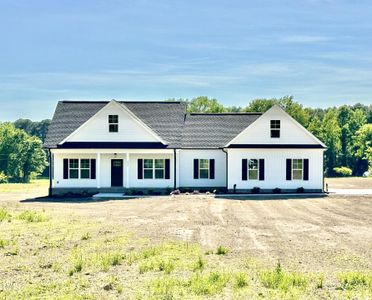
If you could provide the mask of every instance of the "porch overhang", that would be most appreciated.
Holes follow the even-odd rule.
[[[57,145],[57,149],[166,149],[168,145],[165,145],[160,142],[66,142],[60,145]]]

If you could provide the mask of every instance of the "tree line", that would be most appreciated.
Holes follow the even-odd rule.
[[[372,105],[357,104],[353,105],[343,105],[338,107],[318,108],[303,107],[300,103],[295,101],[291,95],[280,98],[264,99],[256,99],[250,102],[245,107],[233,106],[225,106],[216,99],[201,96],[191,99],[168,99],[164,101],[180,101],[186,103],[188,112],[212,113],[231,112],[265,112],[275,104],[279,105],[296,120],[327,145],[327,149],[325,153],[325,172],[327,176],[348,175],[361,176],[365,172],[372,169]],[[28,119],[19,119],[12,123],[8,122],[0,123],[0,183],[9,181],[16,182],[27,182],[33,177],[39,174],[47,175],[47,154],[43,148],[43,143],[51,120],[48,119],[36,122]]]

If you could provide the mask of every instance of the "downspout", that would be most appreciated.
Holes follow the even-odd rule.
[[[176,172],[177,174],[176,169],[176,150],[174,147],[173,151],[174,149],[174,190],[176,190],[176,178],[177,180],[176,176],[177,176]]]
[[[51,156],[52,156],[50,148],[48,150],[49,170],[49,185],[48,196],[51,197],[52,195],[52,160]]]
[[[226,192],[228,192],[228,153],[223,147],[222,150],[226,155]]]

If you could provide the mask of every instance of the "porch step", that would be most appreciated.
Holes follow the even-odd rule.
[[[99,193],[92,196],[94,197],[92,198],[97,199],[101,199],[105,198],[118,199],[123,198],[123,199],[129,196],[125,196],[124,193]]]

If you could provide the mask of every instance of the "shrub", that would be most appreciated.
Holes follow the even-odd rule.
[[[306,190],[302,187],[298,187],[300,188],[297,188],[297,193],[304,193],[305,191]]]
[[[234,283],[234,287],[237,288],[243,288],[247,286],[248,286],[248,278],[246,274],[247,273],[242,272],[238,272],[240,273],[235,274]]]
[[[11,216],[5,208],[0,208],[0,222],[5,221],[9,221],[11,217]]]
[[[278,194],[282,193],[281,192],[281,189],[279,188],[274,188],[273,191],[273,193]]]
[[[6,175],[5,174],[3,171],[0,171],[0,184],[5,183],[9,182],[8,181],[8,176]]]
[[[21,220],[31,223],[43,222],[47,220],[47,218],[44,214],[34,211],[29,211],[27,210],[18,215],[18,219]]]
[[[221,245],[217,248],[217,250],[216,254],[219,255],[226,255],[229,251],[229,249]]]
[[[345,167],[341,166],[343,167],[337,167],[333,168],[333,169],[337,176],[344,177],[353,175],[352,174],[352,170],[350,168],[346,167]]]
[[[260,192],[261,189],[258,187],[253,187],[252,189],[252,193],[255,194],[261,193]]]

